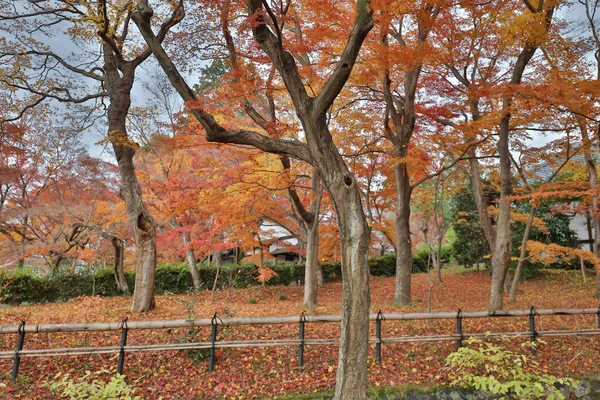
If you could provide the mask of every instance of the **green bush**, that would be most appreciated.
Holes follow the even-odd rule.
[[[16,304],[25,302],[36,303],[62,301],[85,295],[115,296],[120,294],[116,285],[113,269],[109,268],[97,270],[85,269],[77,272],[63,271],[57,274],[41,276],[33,270],[25,268],[10,273],[4,272],[0,273],[0,302]],[[156,284],[155,289],[157,294],[173,294],[184,293],[193,289],[193,284],[187,264],[159,264],[156,271]],[[216,288],[220,289],[231,287],[242,288],[259,285],[257,278],[257,266],[251,263],[244,263],[239,265],[225,265],[220,267]],[[305,267],[303,263],[293,262],[276,262],[267,264],[277,275],[265,283],[269,285],[290,285],[304,282]],[[371,259],[369,263],[371,274],[375,276],[395,276],[395,254],[387,254],[382,257]],[[217,271],[214,265],[199,264],[199,271],[202,289],[212,289]],[[341,266],[339,262],[321,263],[324,281],[329,282],[341,280]],[[414,271],[425,271],[428,253],[420,252],[414,255]],[[130,289],[133,290],[135,282],[135,271],[125,271],[125,277]],[[449,257],[448,247],[444,247],[443,258]]]
[[[139,396],[134,396],[135,389],[128,385],[125,381],[123,375],[112,376],[109,381],[97,378],[102,376],[112,374],[107,370],[92,373],[88,370],[83,377],[74,379],[68,374],[63,374],[59,373],[50,381],[45,383],[58,398],[77,399],[104,400],[137,400],[142,398]]]
[[[39,302],[43,301],[42,297],[47,293],[50,295],[48,288],[48,281],[43,277],[38,276],[34,272],[26,270],[17,270],[14,274],[0,273],[0,301],[7,303],[32,302]],[[53,301],[52,297],[51,299],[46,301]]]
[[[393,254],[387,254],[381,257],[369,259],[370,272],[372,276],[386,277],[395,276],[396,270],[396,255],[392,253]]]
[[[155,281],[155,289],[157,294],[174,293],[183,293],[193,287],[192,277],[186,264],[173,265],[159,265],[156,270]]]
[[[86,295],[93,295],[112,296],[120,294],[116,285],[113,271],[107,268],[95,272],[87,270],[75,273],[71,272],[62,272],[58,274],[41,276],[37,273],[29,269],[23,269],[8,273],[0,273],[0,302],[14,304],[26,302],[33,303],[54,302]],[[126,270],[125,276],[131,289],[133,287],[136,273]]]
[[[369,259],[369,263],[371,275],[375,276],[386,277],[395,276],[396,270],[396,255],[392,253],[376,258]],[[420,250],[413,254],[413,267],[412,272],[415,273],[427,272],[428,267],[431,263],[428,246],[424,246]],[[452,245],[443,245],[441,251],[442,264],[451,260],[453,251]]]
[[[434,266],[430,256],[430,251],[428,246],[423,246],[420,250],[413,255],[413,267],[412,272],[414,273],[427,272],[429,266]],[[448,262],[452,259],[453,255],[453,246],[449,244],[442,246],[440,254],[441,260],[442,265]]]
[[[556,383],[572,387],[577,386],[577,381],[570,379],[562,379],[542,373],[537,363],[523,353],[517,353],[493,342],[470,338],[465,342],[466,346],[448,356],[446,362],[449,368],[449,376],[452,380],[451,385],[460,386],[490,392],[497,395],[503,400],[507,396],[514,396],[519,399],[536,399],[540,398],[553,399],[564,399],[563,395],[556,387]],[[534,344],[525,341],[521,346],[528,349]]]

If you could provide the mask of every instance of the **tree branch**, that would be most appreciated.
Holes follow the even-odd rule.
[[[315,100],[313,111],[314,115],[320,115],[326,112],[330,108],[334,101],[341,91],[349,77],[358,56],[362,43],[373,26],[372,16],[373,10],[369,0],[358,0],[357,5],[358,11],[353,28],[349,36],[348,41],[333,72],[323,87],[321,91]]]
[[[184,101],[188,102],[190,110],[206,131],[206,140],[213,142],[248,145],[270,153],[287,155],[308,162],[310,158],[307,145],[295,140],[283,140],[270,138],[249,130],[226,130],[211,115],[200,108],[196,95],[181,75],[179,71],[172,61],[151,29],[151,20],[153,11],[148,4],[147,0],[139,0],[136,11],[132,14],[132,18],[138,27],[150,49],[167,75],[170,81]]]

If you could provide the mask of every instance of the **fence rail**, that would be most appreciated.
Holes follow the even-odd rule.
[[[303,366],[304,346],[325,345],[339,345],[339,339],[305,339],[305,323],[329,323],[341,321],[341,315],[329,315],[268,317],[220,318],[216,314],[211,318],[188,320],[140,321],[126,321],[107,323],[39,324],[35,325],[26,324],[24,320],[20,325],[10,325],[0,326],[0,334],[17,334],[17,343],[14,351],[0,351],[0,359],[14,359],[11,378],[15,380],[18,374],[21,357],[30,357],[99,354],[110,354],[119,353],[118,373],[123,373],[125,353],[136,352],[203,349],[210,349],[209,371],[214,370],[215,349],[227,348],[289,346],[298,346],[298,366]],[[481,338],[510,337],[529,337],[532,342],[538,337],[600,335],[600,308],[568,309],[545,309],[537,310],[532,306],[529,310],[508,310],[492,312],[485,311],[463,312],[459,310],[455,312],[384,314],[380,311],[370,314],[370,320],[376,322],[376,337],[369,338],[369,343],[376,345],[376,361],[381,362],[381,347],[385,344],[416,342],[455,341],[460,349],[464,340],[470,337]],[[101,331],[121,331],[121,343],[115,346],[32,349],[24,349],[25,333],[98,332]],[[211,326],[211,336],[209,341],[181,343],[138,345],[127,345],[128,331],[134,330],[188,328]],[[285,325],[299,323],[299,339],[289,339],[229,341],[217,341],[218,326],[265,325]],[[442,335],[422,336],[381,337],[383,321],[433,320],[434,319],[456,319],[456,333]],[[492,318],[496,317],[528,317],[529,331],[519,332],[465,333],[462,325],[463,319]],[[535,316],[558,316],[560,315],[596,315],[596,328],[585,329],[536,331],[535,324]]]

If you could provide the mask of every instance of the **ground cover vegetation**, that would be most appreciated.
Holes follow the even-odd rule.
[[[207,355],[183,352],[139,353],[126,355],[124,372],[127,382],[138,388],[135,394],[145,399],[172,398],[209,399],[232,398],[274,398],[318,392],[332,393],[335,384],[336,346],[305,347],[305,367],[297,368],[297,347],[290,346],[269,348],[239,348],[218,350],[215,372],[207,372]],[[219,290],[213,301],[202,292],[179,295],[158,295],[156,310],[142,315],[129,312],[128,298],[85,296],[65,302],[31,306],[4,307],[0,309],[0,325],[15,324],[23,320],[39,323],[63,323],[73,321],[110,322],[127,317],[132,320],[207,318],[216,313],[222,317],[297,315],[306,310],[302,304],[303,288],[298,286],[256,286],[251,288]],[[384,345],[381,364],[375,363],[374,345],[369,348],[369,385],[372,389],[408,385],[428,386],[449,384],[451,371],[446,365],[446,357],[456,349],[456,343],[430,342]],[[75,383],[88,371],[114,370],[112,374],[101,374],[98,378],[114,376],[117,360],[116,356],[97,355],[50,358],[23,358],[19,377],[15,383],[10,383],[11,360],[3,360],[0,365],[2,391],[14,398],[47,398],[49,388],[42,383],[52,380],[57,372],[68,373]],[[535,363],[538,372],[559,377],[598,379],[600,372],[596,361],[600,350],[596,336],[544,338],[534,355],[521,343],[530,343],[527,338],[496,342],[516,354],[522,354]],[[588,307],[594,294],[593,281],[584,284],[579,271],[544,270],[537,278],[522,283],[520,299],[510,308],[527,309],[533,304],[538,308]],[[486,308],[491,277],[488,271],[443,271],[443,282],[433,288],[432,311],[472,311]],[[427,309],[429,280],[426,274],[413,275],[415,300],[412,306],[391,307],[394,291],[394,277],[374,277],[371,281],[373,295],[371,312],[421,312]],[[106,333],[77,333],[29,334],[24,345],[29,349],[47,347],[113,345],[120,341],[120,332]],[[298,325],[227,327],[219,331],[218,340],[282,339],[298,337]],[[383,336],[410,336],[450,333],[455,331],[455,321],[405,321],[399,322],[383,321]],[[128,341],[131,345],[208,339],[211,327],[201,327],[191,334],[187,329],[130,331]],[[527,331],[528,318],[464,320],[464,332],[486,332]],[[595,316],[538,317],[536,324],[538,330],[589,328],[595,326]],[[321,288],[318,314],[340,314],[341,284],[338,280]],[[306,338],[339,338],[339,324],[307,324]],[[2,350],[14,349],[16,337],[2,335]],[[370,328],[371,337],[375,334],[373,322]]]
[[[44,301],[35,294],[43,289],[53,301],[83,294],[116,293],[130,295],[133,312],[154,312],[156,295],[187,286],[213,298],[217,289],[255,280],[263,285],[301,280],[303,293],[301,304],[314,313],[321,305],[322,284],[333,276],[341,277],[341,309],[335,399],[364,399],[367,382],[369,321],[371,276],[394,276],[394,291],[388,305],[414,305],[413,270],[423,270],[431,291],[443,283],[442,266],[452,260],[465,266],[486,264],[491,272],[487,310],[500,310],[518,299],[522,278],[541,265],[580,268],[583,274],[600,267],[600,229],[597,176],[600,76],[598,2],[590,0],[505,0],[490,2],[434,0],[360,0],[353,2],[300,0],[154,1],[150,0],[0,1],[0,245],[3,301]],[[268,262],[288,255],[301,258],[304,269],[277,269]],[[84,144],[96,142],[105,149],[101,157],[90,157]],[[576,239],[569,226],[578,217],[584,232]],[[224,261],[255,263],[252,267],[231,269]],[[157,268],[158,263],[184,265],[176,268]],[[596,292],[600,296],[600,274],[596,274]],[[199,260],[211,266],[199,269]]]

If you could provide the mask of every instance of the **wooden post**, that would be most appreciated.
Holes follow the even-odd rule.
[[[19,369],[21,356],[20,357],[20,352],[23,348],[25,333],[25,321],[22,321],[18,329],[18,335],[17,344],[15,349],[15,353],[12,372],[11,377],[11,381],[14,382],[17,377]]]

